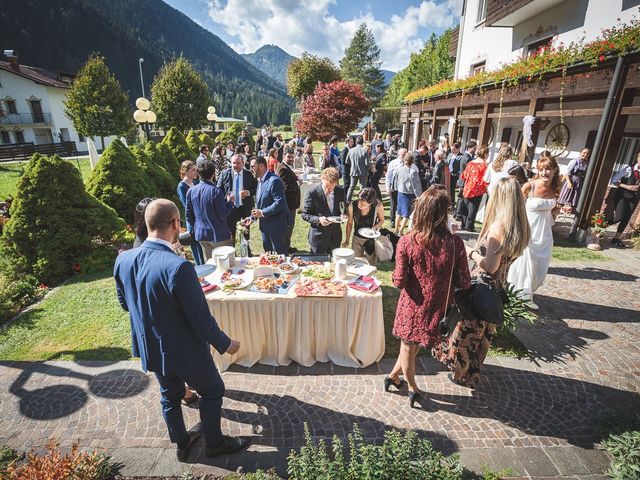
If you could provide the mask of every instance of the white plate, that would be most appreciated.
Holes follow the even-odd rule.
[[[337,248],[332,251],[332,256],[335,258],[355,258],[355,251],[349,248]]]
[[[327,217],[327,220],[333,223],[338,223],[338,224],[342,223],[346,223],[347,219],[345,217],[344,219],[339,216],[329,216],[331,217]]]
[[[358,230],[358,234],[362,236],[362,237],[374,239],[380,237],[381,235],[379,231],[374,230],[370,228],[361,228]]]
[[[295,273],[299,270],[299,266],[293,263],[288,262],[284,262],[284,263],[279,265],[278,269],[281,274],[284,275],[291,275]],[[286,271],[282,270],[282,265],[290,265],[294,268],[290,271]]]
[[[237,278],[241,280],[240,285],[229,288],[236,289],[242,289],[248,287],[253,282],[254,278],[254,271],[242,266],[235,266],[230,269],[233,272],[231,278]],[[216,279],[215,283],[219,283],[220,286],[224,287],[225,285],[221,278],[224,272],[215,272]],[[241,274],[237,273],[242,270],[245,271]]]

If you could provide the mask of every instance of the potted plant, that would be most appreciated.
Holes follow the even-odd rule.
[[[590,230],[592,235],[591,242],[588,242],[587,248],[591,250],[601,250],[600,242],[601,238],[605,235],[608,224],[605,217],[603,212],[599,211],[595,211],[597,212],[592,216],[591,221],[591,226]]]

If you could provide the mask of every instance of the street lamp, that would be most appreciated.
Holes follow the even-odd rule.
[[[216,113],[216,109],[212,106],[208,107],[207,119],[211,124],[211,133],[213,136],[215,131],[214,126],[216,121],[218,117]]]
[[[156,122],[157,118],[156,114],[150,110],[150,101],[143,97],[141,97],[136,100],[135,104],[138,109],[134,112],[133,116],[135,121],[139,124],[145,133],[147,140],[150,140],[150,136],[151,124],[154,124]]]
[[[142,66],[142,62],[144,62],[144,58],[139,58],[139,67],[141,84],[142,94],[142,98],[146,97],[145,96],[144,84],[143,79]]]

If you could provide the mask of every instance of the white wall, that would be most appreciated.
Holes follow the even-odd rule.
[[[61,128],[68,129],[71,141],[75,141],[77,150],[81,152],[87,151],[86,141],[80,142],[79,136],[70,119],[65,115],[63,102],[67,93],[68,89],[41,85],[29,79],[5,70],[0,70],[0,100],[3,104],[3,110],[8,113],[5,99],[9,97],[15,100],[17,113],[31,114],[31,108],[29,100],[32,96],[41,101],[42,110],[45,115],[49,114],[51,118],[50,124],[35,124],[29,123],[17,125],[0,122],[0,128],[9,131],[12,143],[16,143],[16,137],[14,131],[15,126],[22,129],[26,142],[39,143],[34,133],[34,129],[50,129],[54,143],[60,143],[59,133]],[[116,137],[105,137],[105,148]],[[96,137],[96,146],[100,149],[100,140]]]
[[[486,59],[486,71],[497,70],[503,64],[512,62],[522,57],[526,52],[528,44],[552,35],[556,46],[561,42],[566,45],[584,38],[586,42],[592,41],[601,34],[601,30],[618,24],[618,19],[624,23],[635,17],[639,17],[637,8],[630,8],[623,11],[623,0],[570,0],[558,1],[557,5],[513,27],[485,27],[484,23],[476,25],[476,17],[479,0],[467,0],[465,16],[461,20],[460,43],[456,67],[455,78],[463,78],[469,76],[471,66]],[[535,36],[538,30],[545,33]]]

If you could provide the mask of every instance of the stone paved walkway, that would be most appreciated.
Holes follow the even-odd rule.
[[[522,328],[518,335],[531,352],[531,359],[489,358],[479,387],[473,391],[450,384],[442,367],[427,356],[420,359],[418,381],[429,397],[421,410],[410,410],[405,395],[382,392],[382,380],[391,367],[392,358],[358,371],[322,363],[308,369],[300,366],[235,368],[223,375],[228,389],[223,408],[223,429],[233,434],[251,435],[255,440],[250,450],[228,458],[206,459],[201,442],[189,464],[178,464],[160,413],[158,389],[154,378],[141,372],[138,362],[6,362],[0,365],[0,443],[24,449],[41,447],[49,437],[56,437],[66,446],[77,440],[82,447],[106,449],[121,466],[122,475],[150,476],[211,473],[221,476],[242,466],[246,471],[274,466],[284,474],[288,452],[302,443],[303,423],[307,422],[314,437],[345,436],[357,422],[368,439],[380,440],[386,428],[413,428],[447,453],[459,453],[464,464],[471,470],[513,468],[514,474],[527,478],[601,478],[610,460],[597,446],[597,427],[608,418],[640,411],[640,295],[640,254],[608,250],[612,261],[586,264],[553,263],[546,284],[536,299],[540,306],[541,319],[535,326]],[[197,411],[185,408],[188,426],[198,422]]]

